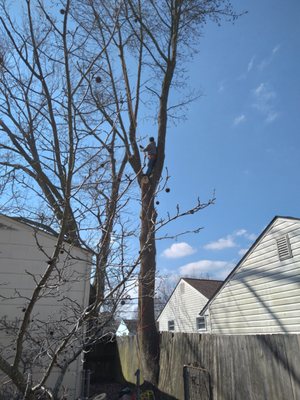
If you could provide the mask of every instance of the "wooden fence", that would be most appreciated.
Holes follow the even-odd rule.
[[[161,334],[160,374],[159,387],[162,394],[166,394],[166,398],[184,400],[183,367],[186,365],[204,370],[209,376],[210,388],[209,392],[211,400],[300,400],[300,335],[239,335],[233,336],[207,335],[165,332]],[[124,377],[129,381],[135,382],[134,374],[137,368],[141,368],[137,354],[137,340],[131,337],[118,340],[118,350]]]

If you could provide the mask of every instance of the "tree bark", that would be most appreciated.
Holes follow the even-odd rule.
[[[139,280],[139,320],[138,335],[140,355],[142,364],[142,368],[144,380],[154,385],[157,385],[159,372],[159,336],[156,327],[154,311],[154,295],[155,287],[156,265],[155,225],[157,216],[154,204],[155,185],[152,182],[141,184],[142,203],[141,216],[140,246],[141,260]]]

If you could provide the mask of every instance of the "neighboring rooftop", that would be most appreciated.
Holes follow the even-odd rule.
[[[36,221],[23,217],[11,216],[5,215],[0,213],[0,219],[6,219],[17,222],[29,227],[34,230],[54,237],[55,238],[59,237],[59,233],[50,226],[41,222]],[[6,230],[4,229],[16,230],[12,227],[7,225],[8,224],[2,223],[0,221],[0,229]],[[80,245],[76,244],[75,247],[77,247],[82,250],[90,253],[92,252],[88,249]],[[72,243],[66,236],[63,241],[70,244],[72,244]]]
[[[127,327],[130,333],[135,334],[137,333],[137,329],[138,321],[135,319],[123,319],[123,320]]]
[[[54,229],[47,225],[46,224],[23,217],[9,217],[17,221],[25,224],[33,228],[35,228],[45,232],[56,237],[58,237],[58,231],[57,233]]]
[[[57,237],[58,233],[52,228],[48,225],[44,224],[44,223],[32,220],[29,219],[24,217],[10,216],[2,214],[0,214],[0,219],[1,217],[10,219],[26,225],[30,227],[51,235]],[[7,226],[1,223],[0,222],[0,227],[3,229],[7,229]]]
[[[197,290],[207,298],[210,299],[216,292],[220,287],[222,285],[223,281],[217,280],[204,279],[186,278],[181,278]]]
[[[296,217],[286,216],[275,216],[271,221],[265,228],[257,238],[248,250],[243,256],[234,268],[233,268],[229,274],[219,287],[215,292],[209,299],[209,300],[203,308],[200,313],[201,314],[203,313],[214,300],[215,294],[216,296],[219,291],[221,291],[223,286],[228,282],[237,271],[242,264],[243,262],[248,256],[255,248],[266,233],[271,227],[278,219],[282,219],[294,221],[300,221],[300,218]]]

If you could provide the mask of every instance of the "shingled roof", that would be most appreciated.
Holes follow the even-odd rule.
[[[186,278],[182,278],[182,279],[193,287],[206,297],[207,299],[211,299],[216,292],[222,284],[224,282],[219,280],[202,279]]]
[[[179,282],[178,283],[174,289],[167,302],[156,319],[157,320],[159,319],[170,299],[180,283],[180,282],[184,281],[195,289],[201,294],[207,298],[207,302],[210,300],[223,284],[223,281],[217,280],[206,279],[186,278],[180,278]]]
[[[123,319],[123,320],[126,325],[128,329],[131,334],[135,334],[137,333],[137,329],[138,321],[135,319]]]

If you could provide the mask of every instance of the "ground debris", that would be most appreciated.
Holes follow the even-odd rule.
[[[89,399],[92,400],[96,400],[98,395],[105,393],[107,396],[106,395],[106,400],[118,400],[120,391],[121,391],[124,386],[124,384],[116,383],[117,382],[114,382],[110,383],[95,383],[91,384],[90,390],[90,394]]]

